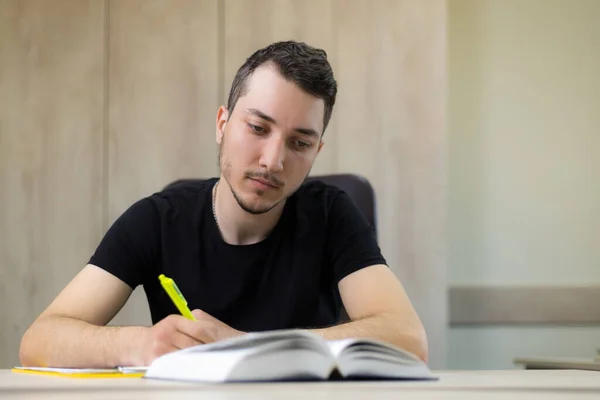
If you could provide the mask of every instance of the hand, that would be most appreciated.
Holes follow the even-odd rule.
[[[210,343],[240,335],[244,333],[233,328],[204,312],[196,309],[191,312],[197,320],[196,321],[190,320],[180,315],[170,315],[151,327],[145,328],[141,338],[138,341],[139,345],[135,365],[148,365],[156,358],[164,354],[181,349],[197,345]]]
[[[200,323],[204,342],[202,343],[210,343],[242,335],[242,334],[246,333],[235,329],[217,319],[201,310],[197,309],[192,311],[192,313],[196,319],[195,323]]]

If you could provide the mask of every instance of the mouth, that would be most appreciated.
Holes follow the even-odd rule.
[[[278,189],[280,186],[270,181],[258,178],[249,178],[253,181],[262,186],[275,189]]]

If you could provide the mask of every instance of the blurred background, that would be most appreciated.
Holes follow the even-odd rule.
[[[326,49],[339,84],[338,100],[312,175],[351,172],[367,177],[376,190],[380,245],[394,272],[401,278],[428,330],[432,369],[484,369],[517,368],[515,357],[593,357],[600,344],[600,115],[600,0],[0,0],[0,368],[17,365],[20,338],[31,322],[86,263],[109,225],[133,202],[156,191],[177,178],[217,176],[217,147],[214,140],[216,109],[225,102],[235,71],[253,51],[274,41],[296,39]],[[150,324],[150,317],[141,287],[111,324]]]

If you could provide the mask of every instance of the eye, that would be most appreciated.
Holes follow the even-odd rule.
[[[295,140],[294,143],[294,145],[297,149],[302,150],[310,148],[312,144],[309,142],[307,142],[299,140]]]
[[[264,128],[260,126],[255,125],[248,123],[248,127],[254,132],[260,134],[261,134],[266,132],[265,128]]]

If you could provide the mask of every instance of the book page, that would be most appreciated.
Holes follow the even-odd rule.
[[[252,348],[256,348],[265,344],[271,344],[278,341],[288,341],[302,339],[313,341],[320,344],[323,340],[317,335],[307,331],[297,330],[279,330],[277,331],[260,332],[252,333],[247,333],[243,335],[222,341],[199,345],[180,350],[180,352],[206,352],[218,350],[228,350]]]
[[[328,341],[327,344],[331,352],[337,358],[347,350],[348,353],[354,353],[358,351],[363,352],[370,352],[373,354],[377,354],[380,358],[384,357],[391,358],[405,362],[411,363],[421,361],[414,354],[382,341],[374,339],[360,338],[348,338],[350,339],[332,340]]]
[[[185,352],[182,350],[166,354],[154,360],[146,372],[145,377],[152,378],[184,380],[188,380],[192,381],[197,380],[217,382],[226,380],[234,367],[255,350],[251,349],[236,349],[232,350],[199,352]]]
[[[191,347],[161,356],[153,361],[147,371],[145,376],[149,378],[217,382],[232,380],[269,380],[297,376],[304,377],[309,376],[325,379],[334,367],[335,362],[325,342],[321,337],[307,331],[293,330],[245,334],[241,336],[219,342]]]
[[[344,349],[356,342],[356,340],[354,339],[342,339],[338,340],[332,340],[327,342],[329,348],[331,352],[334,356],[335,358],[339,358],[340,354],[342,353]]]

